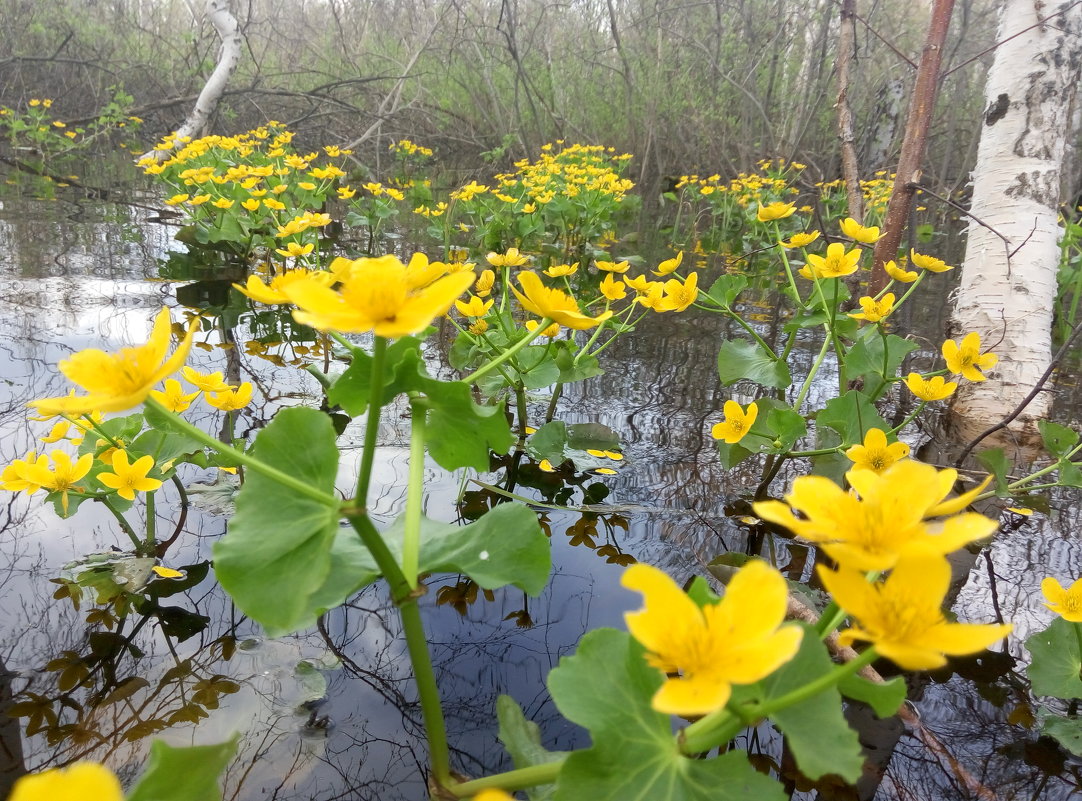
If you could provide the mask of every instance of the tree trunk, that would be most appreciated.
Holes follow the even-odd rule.
[[[985,91],[987,103],[973,181],[972,213],[1008,240],[971,221],[952,327],[957,336],[978,331],[985,351],[992,346],[1001,359],[993,379],[979,383],[962,382],[952,408],[952,424],[962,437],[969,438],[1003,419],[1030,393],[1051,362],[1051,334],[1062,229],[1058,221],[1061,170],[1073,118],[1073,101],[1082,61],[1082,5],[1064,1],[1041,6],[1032,0],[1006,0],[1000,23],[997,48]],[[1011,437],[1035,433],[1035,422],[1047,416],[1051,405],[1051,395],[1041,392],[1011,426]]]
[[[176,141],[181,142],[185,137],[196,138],[206,135],[212,117],[231,77],[239,64],[243,40],[238,23],[231,11],[229,0],[206,0],[205,14],[221,38],[217,64],[198,97],[194,108],[182,125],[176,130]],[[163,161],[170,155],[168,151],[153,150],[144,155]]]

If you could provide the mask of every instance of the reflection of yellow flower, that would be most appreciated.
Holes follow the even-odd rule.
[[[957,388],[957,382],[947,382],[943,376],[934,376],[925,380],[919,373],[910,372],[904,383],[918,399],[927,402],[942,400],[952,395]]]
[[[900,460],[906,458],[910,452],[909,446],[902,442],[895,442],[888,445],[886,435],[881,429],[871,428],[866,433],[863,444],[853,446],[844,453],[854,464],[854,469],[870,470],[876,473],[881,473]]]
[[[764,207],[761,203],[758,204],[757,219],[761,222],[767,222],[786,218],[792,215],[796,210],[795,204],[791,203],[777,202],[773,202]]]
[[[63,769],[54,769],[21,777],[16,783],[8,801],[123,801],[123,793],[120,781],[109,769],[98,763],[80,762]]]
[[[1082,622],[1082,579],[1074,581],[1069,588],[1064,589],[1054,577],[1046,577],[1041,584],[1041,590],[1046,599],[1045,606],[1068,621],[1076,623]]]
[[[435,317],[445,314],[455,300],[475,282],[473,272],[449,272],[446,264],[430,261],[418,252],[406,266],[394,255],[358,259],[341,266],[337,272],[342,287],[336,291],[313,279],[300,280],[283,287],[282,292],[299,308],[293,313],[297,321],[320,330],[331,330],[347,333],[361,333],[372,331],[379,337],[398,337],[418,333],[428,326]]]
[[[114,450],[111,459],[113,469],[112,473],[105,472],[98,474],[97,479],[102,485],[115,490],[123,498],[130,501],[134,500],[136,492],[151,492],[157,490],[163,483],[159,480],[146,477],[154,465],[154,458],[149,455],[142,456],[133,463],[129,465],[128,454],[122,450]]]
[[[916,280],[920,275],[914,271],[909,271],[899,267],[893,259],[884,263],[884,269],[892,279],[901,283],[910,283]]]
[[[954,268],[946,264],[943,260],[927,255],[919,254],[912,250],[910,251],[910,262],[914,265],[933,272],[945,272]]]
[[[879,654],[905,670],[924,670],[938,668],[947,663],[944,655],[963,655],[977,653],[1008,634],[1013,627],[1009,624],[972,624],[947,622],[941,609],[950,584],[951,572],[949,563],[941,555],[917,552],[901,558],[883,583],[870,584],[859,570],[841,566],[837,572],[819,567],[819,574],[824,586],[838,603],[855,621],[856,625],[839,633],[839,641],[846,646],[857,640],[872,642]]]
[[[840,227],[843,234],[852,239],[863,244],[874,244],[880,237],[880,229],[877,227],[865,227],[851,217],[843,219],[840,223]]]
[[[714,425],[711,432],[714,439],[722,439],[729,444],[734,444],[740,441],[748,432],[756,419],[758,408],[755,402],[750,403],[746,411],[735,401],[729,400],[724,403],[724,421]]]
[[[526,271],[517,276],[523,292],[511,287],[524,309],[542,317],[546,317],[566,327],[578,330],[592,328],[603,322],[613,315],[611,311],[604,312],[596,317],[591,317],[581,312],[575,299],[558,289],[545,287],[539,277],[533,271]]]
[[[859,302],[862,309],[862,313],[850,313],[848,316],[855,319],[862,319],[871,322],[879,322],[888,316],[893,310],[893,306],[896,296],[892,293],[888,293],[879,300],[866,296],[860,298]]]
[[[194,331],[190,330],[172,355],[165,358],[172,338],[170,311],[164,308],[156,317],[148,342],[144,345],[122,348],[119,353],[109,354],[97,349],[84,350],[59,363],[59,370],[70,380],[90,393],[82,396],[70,396],[33,401],[30,405],[36,407],[39,414],[53,414],[82,415],[96,410],[105,412],[124,411],[143,402],[153,387],[179,369],[188,356]]]
[[[825,257],[814,254],[807,255],[807,264],[799,271],[804,278],[834,278],[849,275],[856,271],[861,257],[862,252],[858,247],[846,253],[845,246],[841,243],[836,242],[828,245]]]
[[[960,345],[953,339],[946,340],[941,348],[947,367],[952,373],[961,375],[973,382],[985,381],[986,377],[981,371],[994,367],[998,362],[998,356],[991,353],[980,354],[981,341],[978,332],[970,332],[962,341]]]
[[[725,706],[731,696],[731,685],[753,683],[767,676],[796,655],[804,632],[796,625],[783,625],[788,597],[787,583],[778,571],[761,561],[750,562],[734,576],[720,602],[700,608],[670,577],[656,568],[642,564],[630,566],[621,579],[621,585],[644,594],[644,608],[624,616],[630,633],[646,648],[649,663],[668,675],[650,702],[657,712],[687,716],[705,715]]]
[[[975,513],[957,514],[976,498],[991,479],[962,495],[946,500],[958,476],[954,469],[937,471],[934,467],[907,459],[898,462],[881,473],[856,468],[845,475],[856,494],[848,492],[823,476],[805,476],[795,479],[784,503],[776,501],[754,503],[754,511],[761,519],[783,526],[804,539],[817,544],[832,558],[846,566],[860,571],[891,569],[902,554],[916,549],[943,555],[992,534],[997,522]],[[929,522],[932,518],[954,515],[938,523]]]

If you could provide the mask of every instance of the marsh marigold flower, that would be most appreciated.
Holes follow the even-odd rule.
[[[21,777],[16,782],[8,801],[123,801],[123,793],[120,781],[109,769],[98,763],[80,762],[63,769],[53,769]]]
[[[786,218],[795,213],[796,207],[794,203],[773,202],[764,207],[761,203],[758,204],[757,219],[761,222],[767,222]]]
[[[59,363],[59,369],[69,380],[88,391],[87,395],[77,396],[73,395],[34,401],[27,405],[37,408],[38,414],[78,416],[96,411],[111,412],[128,410],[143,402],[154,386],[180,369],[186,359],[191,346],[194,329],[189,331],[171,356],[166,356],[172,337],[170,311],[164,308],[156,317],[148,342],[144,345],[122,348],[118,353],[109,354],[97,349],[84,350]]]
[[[959,374],[971,381],[976,382],[984,381],[987,377],[980,371],[990,369],[998,363],[998,356],[991,353],[980,354],[981,341],[978,332],[971,332],[965,336],[960,345],[953,339],[946,340],[941,348],[947,367],[951,373]]]
[[[1009,624],[973,624],[948,622],[943,615],[942,606],[950,584],[951,570],[948,561],[937,554],[916,552],[900,558],[886,580],[880,583],[869,583],[860,570],[842,566],[836,572],[819,567],[819,574],[824,586],[855,622],[854,626],[839,633],[840,644],[847,645],[857,640],[870,642],[879,654],[906,670],[925,670],[938,668],[946,663],[945,655],[964,655],[977,653],[1008,634],[1013,627]]]
[[[944,272],[954,268],[947,264],[942,260],[932,256],[919,254],[912,250],[910,251],[910,263],[916,266],[935,273]]]
[[[493,270],[486,269],[481,272],[474,285],[474,290],[479,297],[486,297],[491,294],[495,280],[495,274]]]
[[[545,287],[538,275],[531,271],[526,271],[517,276],[523,292],[511,287],[524,309],[539,316],[548,318],[568,328],[581,330],[595,327],[613,315],[611,311],[604,312],[596,317],[591,317],[581,312],[575,299],[558,289]]]
[[[223,373],[219,371],[207,374],[202,373],[190,367],[183,367],[182,374],[185,380],[192,385],[205,392],[218,392],[227,390],[231,387],[224,379]]]
[[[669,274],[677,270],[682,262],[684,253],[681,249],[675,257],[662,261],[654,272],[655,275],[664,276]]]
[[[698,298],[697,282],[698,278],[698,273],[691,273],[683,283],[677,279],[670,279],[663,284],[665,294],[659,305],[663,311],[684,311]]]
[[[0,475],[0,488],[9,491],[17,492],[21,491],[31,495],[41,489],[41,485],[38,481],[42,471],[48,472],[49,458],[32,451],[23,459],[18,459],[5,467]]]
[[[948,382],[943,376],[936,376],[926,379],[918,373],[912,371],[905,380],[905,384],[918,399],[927,402],[931,402],[945,399],[951,396],[957,388],[957,383],[952,381]]]
[[[778,571],[761,561],[752,561],[735,574],[720,602],[700,608],[669,576],[656,568],[639,563],[625,570],[620,583],[644,596],[644,609],[624,615],[629,633],[646,648],[648,662],[669,676],[652,698],[652,707],[661,713],[688,716],[704,715],[724,707],[730,698],[732,685],[753,683],[765,677],[793,658],[799,647],[803,633],[797,625],[783,625],[789,596],[786,581]]]
[[[213,407],[223,411],[235,411],[245,407],[252,401],[253,388],[250,382],[244,382],[238,387],[229,387],[223,391],[206,393],[205,398],[207,403]]]
[[[746,411],[736,401],[726,400],[723,410],[725,417],[724,421],[716,424],[712,428],[711,432],[714,439],[722,439],[729,444],[734,444],[740,441],[747,434],[757,418],[758,405],[753,402],[749,404]]]
[[[879,227],[865,227],[852,218],[848,217],[840,222],[840,227],[843,234],[852,239],[863,244],[873,244],[881,237]]]
[[[883,264],[884,269],[890,278],[901,283],[911,283],[916,280],[919,276],[918,272],[906,270],[898,266],[894,260],[890,260]]]
[[[572,264],[566,264],[552,265],[544,270],[545,275],[552,278],[567,277],[576,274],[580,263],[576,262]]]
[[[824,476],[803,476],[795,479],[784,503],[777,501],[758,502],[753,505],[754,512],[762,519],[785,527],[798,536],[817,545],[840,564],[857,571],[890,570],[902,555],[917,550],[943,555],[993,534],[997,527],[996,521],[975,513],[956,514],[965,508],[984,490],[991,478],[964,494],[947,499],[957,478],[957,470],[939,470],[931,466],[907,459],[898,462],[880,473],[869,470],[853,469],[845,474],[855,493],[847,492]]]
[[[460,299],[455,301],[455,307],[463,316],[473,318],[483,317],[488,311],[494,303],[493,299],[485,300],[477,296],[471,296],[467,302]]]
[[[503,255],[495,252],[489,252],[486,257],[487,261],[494,267],[516,267],[526,265],[529,261],[529,257],[524,255],[516,248],[509,248]]]
[[[820,235],[820,231],[816,230],[811,232],[803,232],[794,234],[787,240],[781,240],[779,244],[788,249],[802,248],[810,244],[818,239]]]
[[[851,313],[847,316],[856,319],[861,319],[871,322],[879,322],[888,316],[893,310],[895,295],[892,293],[888,293],[878,300],[868,296],[861,297],[858,301],[863,311],[859,313]]]
[[[877,428],[871,428],[866,433],[863,444],[853,446],[844,453],[854,464],[854,469],[861,469],[870,470],[876,473],[881,473],[892,465],[908,456],[911,448],[903,442],[896,442],[888,444],[885,432]]]
[[[253,300],[268,305],[286,304],[290,302],[282,288],[289,284],[301,280],[313,280],[329,287],[335,282],[335,273],[319,270],[314,271],[301,268],[286,271],[272,278],[269,285],[264,283],[262,279],[254,275],[249,276],[245,285],[233,284],[234,288]]]
[[[1077,623],[1082,621],[1082,579],[1075,580],[1069,588],[1064,589],[1054,577],[1047,577],[1042,581],[1041,586],[1042,593],[1046,599],[1045,606],[1068,621]]]
[[[612,301],[623,299],[627,294],[624,282],[615,280],[613,273],[608,273],[599,285],[601,294],[609,300]]]
[[[154,458],[149,455],[142,456],[133,463],[129,463],[128,455],[125,451],[117,449],[111,454],[112,473],[106,472],[98,474],[97,479],[102,485],[115,490],[123,498],[130,501],[134,500],[136,492],[151,492],[157,490],[162,484],[161,480],[149,478],[147,474],[154,466]]]
[[[846,253],[845,246],[841,243],[836,242],[828,245],[826,257],[810,253],[807,257],[807,263],[799,272],[804,278],[835,278],[852,274],[857,270],[862,253],[858,247]]]
[[[628,271],[630,264],[627,260],[622,260],[617,262],[605,260],[596,260],[595,264],[599,270],[610,273],[622,274]]]
[[[337,291],[312,278],[295,281],[280,290],[299,308],[293,312],[296,321],[323,331],[331,330],[346,333],[362,333],[370,331],[380,337],[399,337],[418,333],[428,326],[434,318],[445,314],[451,306],[475,281],[473,272],[450,273],[446,264],[430,261],[422,254],[416,253],[406,266],[394,255],[358,259],[339,266],[336,272],[342,284]]]

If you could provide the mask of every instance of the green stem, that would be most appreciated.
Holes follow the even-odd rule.
[[[464,798],[472,796],[486,789],[499,789],[509,792],[555,782],[567,756],[554,761],[500,773],[456,784],[446,789],[455,798]]]
[[[411,589],[416,589],[419,566],[420,533],[424,485],[425,443],[427,406],[419,395],[411,398],[411,429],[407,501],[404,516],[404,533],[402,557],[402,572]]]
[[[362,457],[358,473],[354,502],[362,507],[366,507],[368,493],[379,433],[379,425],[383,399],[383,373],[387,343],[385,338],[376,336],[374,342],[370,375],[370,390]]]
[[[803,384],[796,400],[792,408],[799,413],[799,411],[810,389],[812,382],[820,367],[828,351],[831,344],[831,340],[826,338],[821,349],[806,378]]]
[[[927,402],[922,400],[914,412],[905,418],[901,424],[891,429],[890,433],[895,434],[906,426],[916,418],[927,404]]]
[[[399,606],[400,614],[408,650],[416,681],[425,729],[430,751],[429,757],[435,782],[439,787],[447,787],[451,781],[449,750],[447,733],[441,705],[438,687],[433,669],[422,619],[415,598]]]
[[[146,493],[146,547],[152,550],[156,540],[156,522],[155,493],[152,491]]]
[[[112,505],[110,496],[98,498],[114,516],[123,532],[127,535],[134,545],[137,552],[143,553],[144,543],[140,541],[134,530],[125,518],[121,512]]]
[[[461,380],[466,383],[472,383],[512,357],[540,335],[554,320],[545,316],[539,323],[535,329],[508,349],[495,359],[482,366]]]
[[[577,365],[581,359],[597,341],[606,326],[606,321],[598,325],[589,340],[583,346],[576,355],[573,360],[573,365]],[[609,306],[606,303],[606,308]]]
[[[793,299],[798,309],[806,308],[801,299],[787,255],[786,248],[780,242],[782,238],[780,234],[780,226],[775,222],[774,229],[777,245],[783,264],[788,281],[793,294]]]
[[[1082,624],[1075,622],[1072,627],[1075,633],[1080,655],[1082,655]],[[1082,677],[1082,669],[1080,667],[1079,676]]]
[[[328,506],[339,507],[340,503],[339,499],[331,494],[323,492],[292,476],[244,452],[223,443],[169,410],[152,397],[147,397],[145,405],[168,417],[171,426],[212,449],[229,457],[256,472],[270,478],[304,496]]]

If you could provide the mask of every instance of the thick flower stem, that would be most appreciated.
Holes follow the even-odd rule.
[[[131,526],[120,511],[113,506],[109,497],[100,497],[98,498],[115,517],[121,529],[129,538],[135,547],[136,553],[142,553],[145,545],[138,537]]]
[[[803,302],[802,302],[788,258],[785,247],[780,244],[782,238],[780,232],[780,226],[775,222],[774,229],[775,237],[778,243],[777,245],[793,297],[795,303],[799,309],[807,308]]]
[[[370,390],[362,457],[354,499],[355,504],[366,508],[368,493],[378,437],[379,424],[383,399],[383,372],[387,343],[385,338],[376,336],[374,340],[370,378]]]
[[[512,357],[538,337],[554,321],[550,318],[544,317],[536,328],[525,337],[506,350],[502,354],[462,379],[466,383],[472,383]]]
[[[826,338],[820,351],[815,360],[792,408],[799,413],[799,411],[811,387],[814,378],[820,368],[823,361],[831,345],[831,338]]]
[[[429,757],[435,781],[439,787],[447,787],[451,781],[449,750],[446,728],[437,684],[428,648],[427,640],[416,597],[398,606],[411,663],[416,681],[424,724],[430,752]]]
[[[427,408],[423,399],[418,395],[411,398],[411,428],[408,485],[407,499],[404,517],[404,533],[402,557],[402,571],[406,581],[412,589],[416,589],[419,566],[420,534],[424,486],[425,444]]]
[[[156,518],[155,493],[152,491],[145,494],[146,512],[146,539],[145,546],[148,550],[153,551],[156,540]]]
[[[216,451],[226,455],[247,467],[309,498],[328,506],[339,507],[340,501],[334,495],[320,491],[304,482],[267,464],[247,453],[227,445],[188,422],[162,405],[152,397],[148,397],[144,404],[169,418],[171,426]]]
[[[558,777],[566,757],[559,760],[496,774],[464,782],[445,788],[451,795],[457,798],[470,797],[486,789],[498,789],[511,792],[554,782]]]

